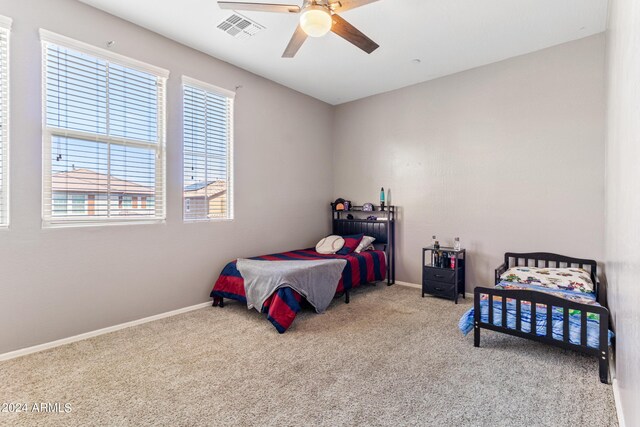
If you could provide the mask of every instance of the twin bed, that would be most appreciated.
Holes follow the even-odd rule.
[[[344,296],[346,304],[350,302],[350,292],[360,285],[385,281],[390,285],[395,282],[394,251],[394,225],[395,207],[388,206],[385,220],[353,219],[342,218],[342,212],[334,211],[332,234],[342,236],[361,234],[375,238],[373,250],[364,250],[359,253],[353,252],[345,255],[331,254],[320,254],[314,249],[305,249],[255,257],[250,259],[266,262],[339,260],[346,261],[339,280],[337,284],[329,280],[321,280],[316,286],[335,289],[335,297]],[[290,286],[285,284],[279,288],[265,300],[261,307],[255,308],[266,314],[268,319],[279,333],[284,333],[292,324],[297,314],[301,310],[304,297]],[[247,304],[245,280],[238,267],[238,260],[234,260],[226,265],[217,280],[210,295],[213,299],[213,306],[224,307],[224,299],[234,300]],[[315,263],[309,262],[309,269]]]
[[[305,249],[251,258],[251,259],[272,262],[300,260],[310,261],[328,259],[344,259],[346,263],[335,291],[336,296],[345,296],[345,301],[349,303],[349,291],[363,284],[377,282],[385,280],[387,267],[385,252],[380,250],[367,251],[345,255],[325,255],[317,253],[314,249]],[[290,326],[301,308],[302,295],[288,286],[281,287],[265,301],[260,311],[267,314],[267,318],[280,333],[284,333]],[[227,264],[218,279],[211,293],[214,306],[224,307],[224,298],[232,299],[246,304],[245,280],[237,269],[237,260]],[[335,283],[322,283],[318,286],[335,286]]]

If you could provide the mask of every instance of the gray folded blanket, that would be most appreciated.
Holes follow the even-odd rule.
[[[237,267],[243,278],[248,309],[254,308],[260,312],[265,301],[280,288],[288,286],[303,296],[315,309],[319,313],[324,312],[331,302],[335,294],[343,270],[346,264],[346,260],[339,259],[290,261],[273,261],[238,259]]]

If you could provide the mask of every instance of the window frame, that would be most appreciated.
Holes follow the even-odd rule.
[[[182,101],[182,160],[181,164],[182,182],[182,212],[183,222],[188,224],[197,223],[222,222],[231,221],[235,219],[234,199],[235,188],[234,165],[234,142],[235,100],[236,92],[183,75],[181,85]],[[184,198],[185,177],[184,173],[185,157],[185,137],[184,133],[185,119],[184,115],[185,105],[185,87],[188,86],[208,92],[228,99],[230,109],[229,114],[227,150],[227,208],[228,212],[226,217],[222,218],[209,217],[205,218],[186,218],[188,212],[186,203],[188,199]],[[189,211],[192,210],[189,202]]]
[[[155,224],[165,222],[167,214],[166,190],[167,186],[166,173],[167,81],[170,74],[168,70],[139,61],[44,29],[40,29],[42,61],[41,79],[42,89],[42,148],[43,152],[42,169],[42,228],[116,225],[129,224]],[[47,48],[50,44],[88,55],[110,63],[154,75],[157,79],[158,94],[156,110],[158,114],[157,142],[149,142],[136,139],[97,134],[89,132],[60,128],[47,125]],[[109,218],[84,216],[64,218],[55,218],[53,214],[53,192],[46,186],[51,178],[52,168],[51,156],[53,140],[56,136],[60,137],[99,142],[110,146],[114,145],[148,149],[153,148],[156,154],[155,167],[162,169],[155,174],[154,199],[161,197],[161,204],[154,200],[155,216],[138,218],[132,217],[113,217]]]
[[[9,228],[10,222],[10,164],[9,160],[10,156],[10,40],[13,19],[0,14],[0,31],[4,33],[6,44],[4,53],[5,57],[5,61],[0,69],[0,87],[2,87],[2,96],[0,99],[0,109],[3,113],[0,123],[0,151],[2,154],[0,157],[2,175],[0,181],[3,185],[0,189],[0,229],[5,229]]]

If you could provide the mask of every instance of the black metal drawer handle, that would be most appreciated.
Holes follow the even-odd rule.
[[[435,274],[434,277],[439,278],[444,278],[445,276],[437,274]]]
[[[441,291],[444,289],[436,287],[435,290],[437,291]]]

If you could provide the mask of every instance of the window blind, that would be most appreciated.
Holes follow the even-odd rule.
[[[11,24],[11,20],[7,18],[0,16],[0,226],[7,226],[9,221],[8,196],[9,189],[8,180],[8,138],[9,134],[8,113],[8,93],[9,89],[8,80],[9,66],[8,68],[9,54],[9,36]]]
[[[185,221],[196,221],[233,218],[233,202],[232,167],[233,105],[234,93],[185,77],[183,81],[183,163],[184,167],[183,214]]]
[[[139,67],[137,62],[123,58],[114,61],[110,58],[113,54],[96,49],[65,45],[43,36],[45,102],[43,220],[47,224],[100,223],[145,220],[162,220],[165,216],[165,97],[166,77]]]

